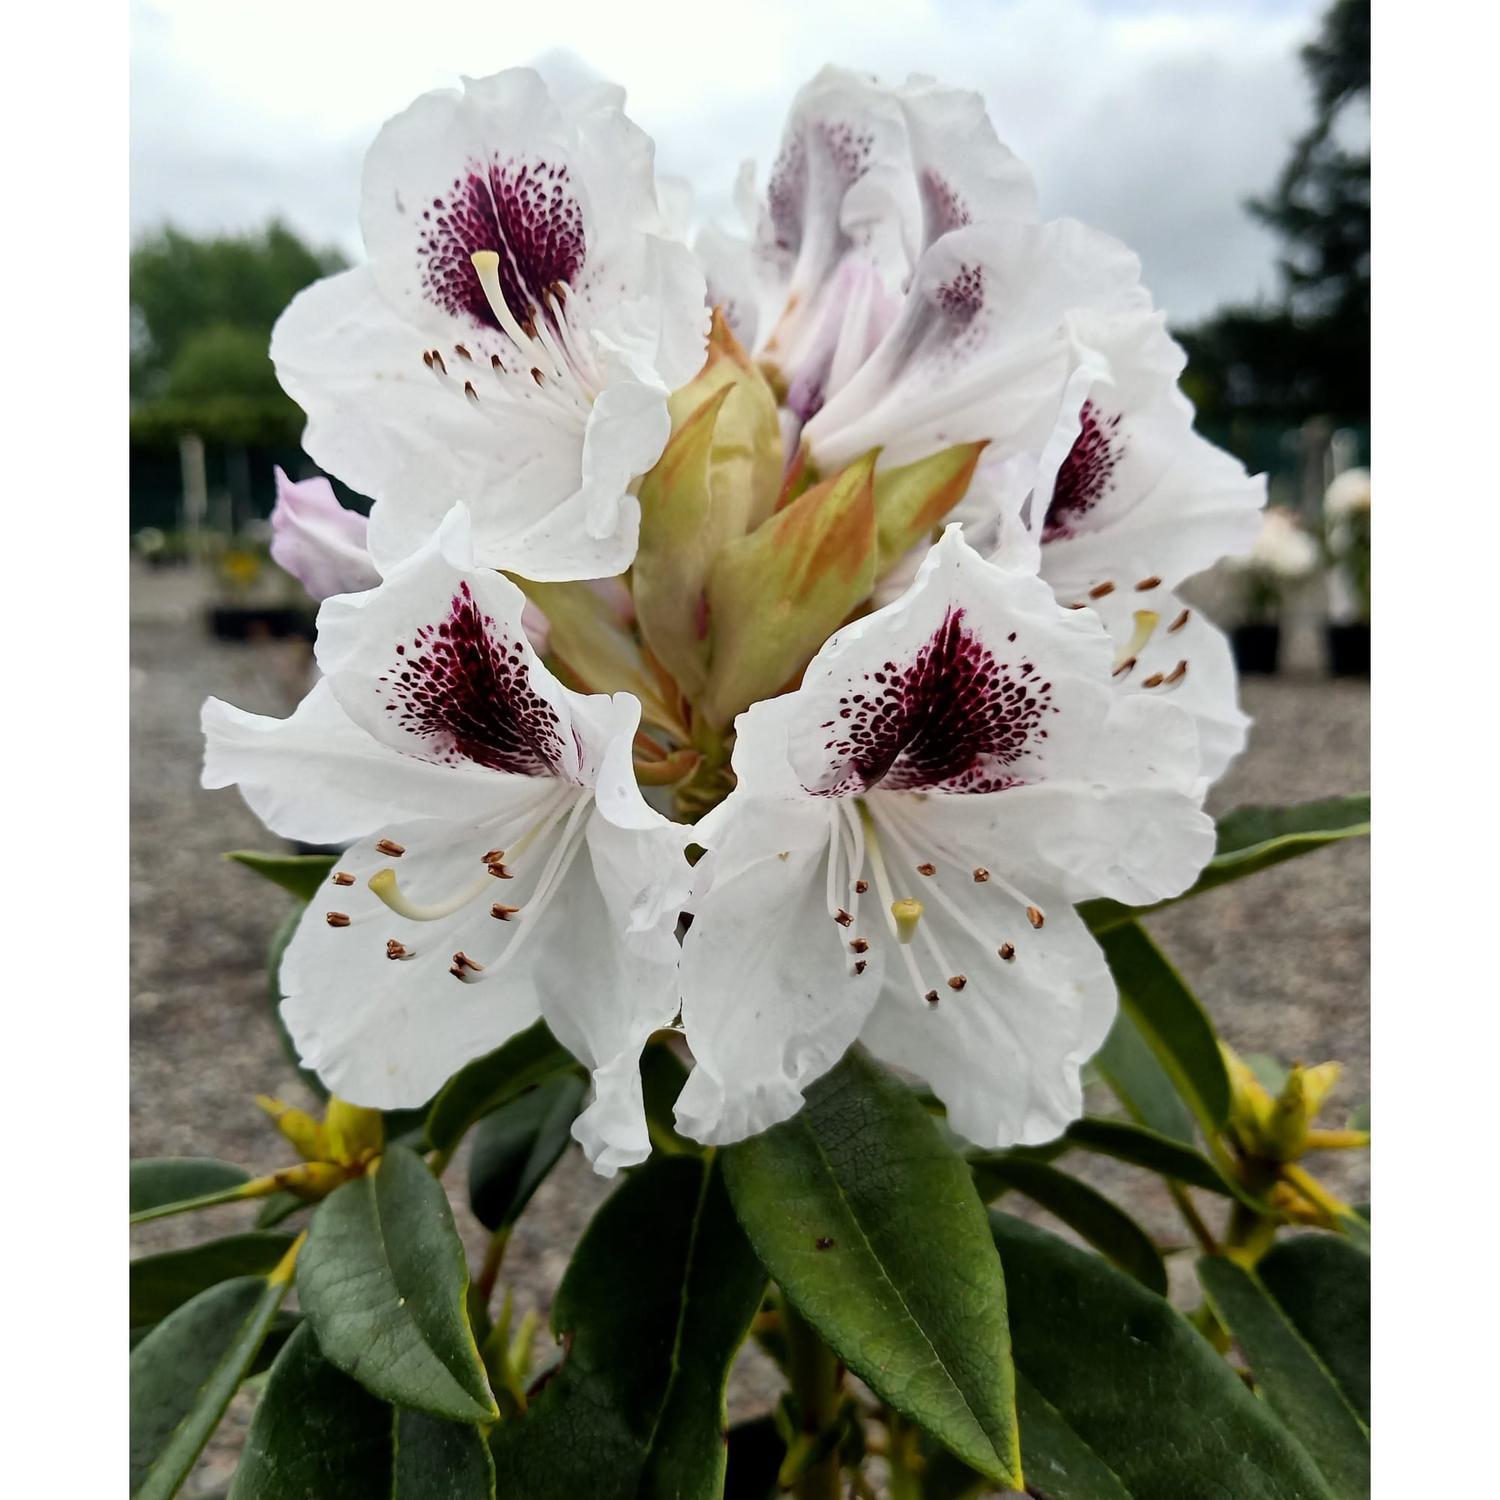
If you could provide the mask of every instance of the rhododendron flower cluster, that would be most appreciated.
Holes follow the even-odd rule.
[[[373,504],[367,531],[320,480],[280,487],[275,556],[319,598],[316,687],[285,721],[207,704],[205,784],[237,787],[274,832],[345,848],[285,953],[282,1016],[303,1060],[344,1100],[381,1109],[424,1104],[456,1070],[542,1019],[593,1079],[573,1133],[604,1174],[650,1155],[639,1059],[654,1033],[676,1032],[693,1062],[675,1124],[700,1143],[738,1142],[798,1113],[808,1088],[857,1044],[936,1094],[954,1131],[986,1149],[1051,1140],[1081,1111],[1080,1073],[1115,1015],[1115,982],[1075,903],[1095,897],[1142,905],[1183,892],[1214,851],[1202,796],[1245,741],[1226,642],[1176,591],[1187,577],[1256,541],[1264,489],[1194,431],[1175,345],[1126,246],[1075,221],[1042,221],[1030,175],[998,138],[978,97],[919,77],[894,88],[829,67],[798,93],[762,194],[742,175],[739,226],[705,225],[685,244],[644,135],[609,88],[560,103],[524,68],[423,96],[382,130],[365,163],[360,219],[369,261],[308,288],[280,319],[271,348],[281,382],[307,412],[307,453]]]

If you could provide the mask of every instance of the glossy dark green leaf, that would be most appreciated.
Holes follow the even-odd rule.
[[[1069,1127],[1062,1138],[1067,1145],[1136,1165],[1184,1184],[1225,1196],[1234,1195],[1234,1189],[1214,1164],[1197,1150],[1148,1127],[1124,1121],[1086,1116]]]
[[[1211,1135],[1227,1121],[1230,1105],[1230,1085],[1216,1033],[1205,1012],[1175,969],[1139,924],[1131,923],[1107,931],[1099,938],[1120,991],[1121,1008],[1140,1033],[1207,1136]]]
[[[629,1177],[598,1211],[578,1246],[553,1303],[552,1325],[567,1346],[563,1362],[522,1417],[500,1423],[490,1434],[500,1495],[539,1500],[651,1500],[718,1495],[725,1476],[724,1391],[728,1371],[761,1298],[766,1278],[740,1229],[713,1158],[656,1155]]]
[[[1048,1211],[1121,1268],[1151,1290],[1164,1297],[1167,1291],[1166,1267],[1153,1241],[1132,1217],[1092,1187],[1047,1164],[998,1151],[969,1159],[980,1196],[987,1203],[1009,1188],[1015,1190]]]
[[[279,1191],[262,1199],[255,1221],[255,1228],[260,1229],[270,1229],[283,1222],[299,1210],[308,1207],[307,1202],[288,1191]]]
[[[966,1162],[943,1138],[915,1095],[858,1053],[852,1053],[808,1091],[805,1107],[789,1121],[722,1152],[734,1205],[760,1258],[791,1301],[841,1359],[889,1404],[928,1430],[967,1462],[993,1479],[1012,1480],[1019,1469],[1004,1278]]]
[[[256,1357],[287,1288],[288,1278],[243,1277],[217,1284],[178,1308],[135,1346],[130,1353],[130,1493],[134,1500],[162,1500],[176,1493]]]
[[[133,1158],[130,1163],[129,1208],[132,1215],[154,1211],[216,1195],[249,1182],[251,1174],[240,1167],[216,1158]]]
[[[1192,887],[1179,896],[1139,909],[1104,899],[1080,904],[1080,913],[1096,933],[1133,921],[1144,913],[1159,910],[1280,863],[1351,837],[1363,836],[1370,831],[1370,799],[1367,793],[1278,807],[1245,807],[1231,811],[1218,821],[1216,852]]]
[[[494,1500],[494,1468],[479,1429],[384,1405],[323,1358],[309,1326],[296,1332],[278,1357],[257,1407],[229,1500],[481,1500]]]
[[[572,1072],[557,1075],[483,1118],[476,1129],[469,1171],[469,1199],[474,1216],[488,1229],[496,1232],[513,1224],[569,1143],[572,1123],[580,1108],[587,1084]]]
[[[338,855],[287,855],[248,851],[233,851],[226,854],[226,858],[243,866],[292,894],[301,903],[312,901],[328,879],[337,861]]]
[[[659,1042],[647,1046],[642,1055],[641,1069],[645,1112],[653,1149],[667,1152],[701,1154],[703,1147],[676,1131],[675,1104],[688,1076],[688,1070],[670,1045]]]
[[[498,1414],[466,1313],[468,1268],[444,1190],[419,1158],[402,1146],[388,1149],[375,1170],[336,1189],[314,1213],[298,1271],[298,1297],[325,1357],[382,1399],[459,1422],[492,1421]]]
[[[445,1154],[455,1148],[467,1130],[480,1118],[557,1073],[577,1066],[571,1055],[553,1037],[541,1021],[508,1040],[503,1046],[467,1065],[446,1084],[433,1101],[427,1120],[427,1145]]]
[[[1322,1361],[1274,1297],[1253,1272],[1221,1257],[1202,1257],[1198,1263],[1199,1280],[1215,1314],[1240,1346],[1262,1397],[1313,1458],[1338,1500],[1366,1500],[1370,1487],[1370,1452],[1368,1431]]]
[[[1094,1069],[1135,1120],[1159,1134],[1191,1146],[1195,1138],[1193,1118],[1168,1076],[1129,1015],[1123,1009],[1118,1012],[1104,1044],[1093,1060]]]
[[[228,1237],[189,1248],[136,1258],[130,1262],[130,1321],[133,1326],[159,1322],[206,1288],[237,1277],[269,1275],[296,1240],[291,1233],[252,1232]]]
[[[1010,1290],[1010,1323],[1020,1396],[1022,1447],[1028,1484],[1052,1500],[1170,1500],[1333,1500],[1332,1494],[1303,1449],[1196,1330],[1168,1304],[1100,1258],[1001,1212],[990,1216]]]
[[[1258,1277],[1333,1377],[1344,1396],[1366,1426],[1370,1423],[1371,1315],[1371,1263],[1368,1255],[1343,1239],[1325,1234],[1300,1234],[1279,1241],[1257,1264]]]

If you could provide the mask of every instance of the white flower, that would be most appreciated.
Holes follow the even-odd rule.
[[[467,517],[458,506],[429,543],[372,591],[329,599],[320,611],[317,655],[324,677],[288,720],[263,719],[210,699],[203,710],[206,787],[238,785],[253,810],[278,834],[318,843],[354,840],[321,896],[310,905],[282,962],[283,1018],[304,1059],[341,1098],[379,1108],[421,1105],[455,1070],[541,1018],[593,1073],[595,1098],[573,1128],[598,1170],[608,1174],[649,1154],[637,1061],[646,1038],[676,1014],[677,919],[691,876],[682,853],[690,829],[670,823],[645,805],[631,763],[640,704],[629,694],[583,695],[564,688],[541,664],[521,628],[522,594],[500,574],[473,568]]]
[[[1249,721],[1239,708],[1232,654],[1223,633],[1175,594],[1178,584],[1222,558],[1248,550],[1260,529],[1265,480],[1248,476],[1240,462],[1195,434],[1192,407],[1178,387],[1185,356],[1166,331],[1161,314],[1147,311],[1108,315],[1083,311],[1067,319],[1075,355],[1044,441],[1030,457],[982,469],[963,508],[965,518],[980,518],[970,534],[982,546],[986,512],[1006,546],[1039,554],[1039,570],[1062,603],[1097,611],[1116,644],[1115,680],[1122,691],[1169,695],[1199,723],[1205,778],[1216,778],[1244,745]]]
[[[640,511],[630,487],[657,459],[669,433],[666,394],[695,374],[703,360],[708,322],[702,278],[688,249],[666,237],[653,178],[651,141],[623,115],[619,90],[596,88],[559,109],[534,71],[517,69],[425,95],[384,126],[366,158],[360,218],[371,263],[317,283],[294,300],[273,332],[272,353],[282,384],[309,414],[304,446],[321,465],[376,501],[368,540],[377,565],[385,569],[421,546],[456,498],[470,504],[476,560],[539,579],[608,576],[628,568],[635,551]]]
[[[1371,476],[1368,468],[1356,467],[1345,470],[1336,476],[1327,489],[1324,498],[1324,515],[1330,523],[1340,521],[1353,514],[1370,511],[1371,501]]]
[[[757,205],[752,174],[742,170],[737,196],[750,235],[743,240],[716,228],[705,229],[695,246],[708,276],[710,299],[720,305],[735,332],[784,383],[787,408],[798,421],[806,421],[851,378],[893,323],[914,267],[924,251],[946,231],[972,222],[1036,218],[1035,192],[1027,171],[997,139],[980,97],[919,76],[894,89],[847,70],[827,66],[797,93],[763,201]]]
[[[681,972],[683,1022],[697,1064],[676,1106],[679,1126],[702,1142],[732,1142],[792,1115],[806,1090],[857,1038],[885,1061],[922,1076],[946,1103],[953,1128],[986,1148],[1050,1140],[1081,1110],[1080,1067],[1102,1041],[1114,1011],[1114,987],[1101,954],[1071,904],[1095,895],[1145,903],[1183,890],[1213,850],[1213,826],[1199,809],[1197,741],[1191,720],[1169,702],[1110,691],[1111,644],[1092,614],[1063,610],[1037,576],[984,562],[953,526],[932,550],[906,596],[838,632],[811,663],[798,690],[755,706],[737,720],[736,790],[696,828],[709,852],[698,865]]]
[[[367,517],[340,504],[328,480],[320,476],[300,482],[291,482],[279,466],[275,468],[276,500],[270,519],[271,531],[270,553],[274,561],[301,584],[313,598],[320,601],[334,594],[361,591],[380,582],[367,545]]]

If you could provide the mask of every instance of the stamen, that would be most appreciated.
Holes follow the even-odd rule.
[[[386,942],[386,957],[391,960],[400,960],[409,956],[409,951],[402,943],[392,938]]]
[[[1157,672],[1145,679],[1142,683],[1142,688],[1149,689],[1160,686],[1165,679],[1163,673]]]
[[[1093,599],[1099,599],[1107,596],[1115,591],[1115,586],[1113,582],[1106,581],[1095,586],[1088,591],[1088,598]]]
[[[1136,591],[1144,592],[1152,590],[1160,586],[1162,580],[1160,576],[1154,575],[1138,581],[1135,586]]]
[[[353,874],[345,871],[338,871],[333,874],[332,879],[333,884],[339,886],[352,886],[355,882],[355,878]]]
[[[461,949],[453,955],[453,964],[462,969],[466,969],[476,972],[481,972],[485,966],[468,957]]]
[[[456,353],[465,360],[472,362],[472,355],[466,346],[461,343],[456,343],[454,347]]]
[[[947,981],[949,988],[955,991],[962,991],[966,986],[968,981],[966,976],[962,974],[958,974],[950,977]]]
[[[890,903],[890,911],[896,925],[896,936],[901,944],[911,944],[924,910],[923,902],[912,898],[903,898]]]
[[[852,914],[840,907],[834,916],[835,922],[839,925],[847,928],[852,924],[853,920]]]
[[[926,877],[933,877],[936,873],[936,866],[930,862],[924,862],[915,866],[917,873]]]
[[[1191,610],[1188,608],[1184,608],[1179,615],[1168,628],[1168,633],[1174,633],[1186,625],[1191,615]]]
[[[507,921],[520,911],[520,907],[507,905],[502,903],[496,903],[491,906],[490,913],[492,917],[502,921]]]
[[[852,951],[859,954],[866,952],[869,948],[869,944],[867,940],[861,937],[856,937],[850,941],[849,946]]]
[[[1111,676],[1117,678],[1123,675],[1127,675],[1135,666],[1138,659],[1132,656],[1127,658],[1114,668]]]
[[[399,858],[406,852],[405,847],[388,838],[383,838],[374,845],[376,851],[390,857]]]
[[[929,1005],[936,1005],[939,1001],[939,996],[937,991],[934,989],[927,991],[923,997]]]
[[[1175,668],[1164,678],[1164,684],[1169,686],[1177,682],[1186,675],[1189,663],[1185,660],[1180,660]]]
[[[349,914],[337,911],[330,911],[326,913],[326,924],[334,928],[347,928],[352,923]]]
[[[857,894],[864,894],[868,892],[869,888],[869,883],[863,879],[857,879],[854,884],[854,889]]]
[[[506,851],[502,849],[492,849],[481,856],[482,862],[487,865],[490,865],[502,862]]]
[[[503,864],[497,862],[486,866],[487,872],[492,877],[506,880],[514,878],[512,872]]]
[[[973,879],[975,883],[987,883],[990,878],[990,872],[985,867],[976,867],[973,871]]]
[[[856,975],[862,974],[865,970],[867,966],[867,960],[860,959],[853,964],[853,973]]]
[[[1045,921],[1044,913],[1034,905],[1028,905],[1026,911],[1027,920],[1034,929],[1041,929]]]
[[[472,382],[466,380],[463,387],[465,396],[473,406],[477,407],[479,404],[479,399],[478,394]]]
[[[882,899],[887,905],[887,927],[895,939],[914,991],[919,996],[922,992],[922,984],[910,944],[910,933],[903,937],[897,914],[899,903],[894,898],[890,880],[873,817],[866,805],[861,801],[856,804],[857,814],[864,832],[876,885]],[[920,915],[920,903],[912,902],[917,908],[917,919]]]
[[[1002,944],[997,951],[1000,958],[1006,962],[1010,962],[1014,960],[1016,952],[1014,947],[1011,943],[1007,942]]]

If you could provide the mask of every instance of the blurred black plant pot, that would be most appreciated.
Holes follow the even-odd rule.
[[[1365,621],[1355,623],[1329,624],[1326,629],[1328,664],[1333,677],[1368,678],[1370,674],[1370,626]]]
[[[267,638],[282,639],[293,636],[311,639],[313,634],[313,617],[308,611],[294,608],[257,606],[216,606],[211,609],[209,623],[212,634],[218,639],[232,641],[248,641]]]
[[[1278,623],[1248,623],[1236,626],[1230,633],[1235,660],[1240,673],[1248,675],[1274,675],[1278,669],[1281,632]]]

